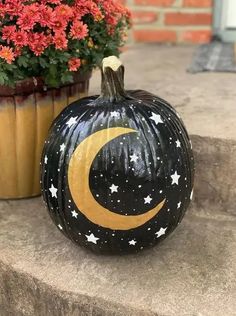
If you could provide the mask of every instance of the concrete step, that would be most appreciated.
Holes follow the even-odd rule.
[[[1,230],[0,237],[0,296],[1,316],[15,315],[40,316],[107,315],[111,316],[126,315],[163,315],[167,316],[178,315],[231,316],[235,315],[236,305],[236,273],[235,269],[236,255],[236,218],[230,214],[219,212],[190,209],[183,221],[176,231],[160,245],[150,250],[146,250],[139,254],[121,257],[103,256],[96,256],[85,250],[74,245],[59,232],[52,223],[48,216],[39,197],[31,200],[4,202],[0,203]]]
[[[191,135],[194,151],[195,162],[196,168],[194,190],[195,194],[194,205],[196,209],[201,208],[212,210],[214,214],[216,209],[221,212],[236,215],[236,184],[235,186],[236,178],[236,140],[222,139],[210,137],[204,137],[195,135]]]
[[[196,163],[196,175],[194,199],[191,207],[176,231],[157,247],[137,254],[122,257],[98,256],[74,245],[59,232],[51,221],[43,205],[41,198],[17,201],[0,201],[0,316],[76,316],[80,315],[113,316],[147,316],[151,315],[166,316],[178,315],[185,316],[234,316],[236,309],[236,186],[236,137],[233,123],[236,119],[234,78],[232,74],[208,74],[190,75],[185,71],[193,51],[193,47],[169,47],[159,46],[145,47],[141,46],[124,54],[123,58],[127,66],[127,88],[143,88],[152,92],[159,91],[159,95],[167,99],[178,108],[191,135]],[[91,83],[91,94],[99,91],[99,73],[96,72]]]

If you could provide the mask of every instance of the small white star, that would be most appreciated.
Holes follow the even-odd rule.
[[[66,126],[67,125],[70,127],[75,124],[76,124],[77,120],[76,122],[77,118],[78,117],[72,117],[66,122]]]
[[[63,152],[64,151],[66,147],[64,143],[61,145],[60,146],[60,151]]]
[[[114,184],[112,184],[109,188],[111,191],[111,193],[116,192],[118,192],[118,186],[117,186]]]
[[[182,202],[180,201],[177,205],[177,208],[178,210],[181,206]]]
[[[111,117],[119,117],[119,112],[115,111],[111,112]]]
[[[54,197],[58,198],[57,197],[57,193],[58,189],[54,187],[53,183],[49,189],[50,193],[51,191],[51,196]]]
[[[130,155],[131,160],[129,161],[132,162],[137,162],[137,161],[139,157],[134,153],[133,155]]]
[[[44,161],[45,164],[47,164],[48,160],[48,158],[49,157],[45,156]]]
[[[152,112],[152,116],[150,118],[155,121],[156,124],[160,123],[164,123],[163,122],[160,115],[156,114]]]
[[[191,191],[190,200],[194,199],[193,198],[193,190]]]
[[[176,144],[177,149],[179,147],[180,149],[181,145],[181,144],[179,140],[178,140],[175,142]]]
[[[163,235],[165,235],[165,233],[167,229],[167,228],[168,227],[164,228],[161,227],[159,231],[155,233],[157,235],[157,239],[158,238]]]
[[[129,245],[131,245],[136,246],[134,245],[138,242],[134,240],[130,240],[132,241],[129,241]]]
[[[59,223],[58,228],[61,230],[63,230],[63,228]]]
[[[172,181],[172,185],[175,184],[179,185],[178,184],[178,180],[179,182],[180,175],[177,174],[177,171],[175,171],[175,172],[172,176],[171,174]]]
[[[97,240],[99,240],[99,238],[95,237],[93,233],[89,234],[91,235],[85,235],[87,239],[87,241],[92,243],[97,244]]]
[[[74,209],[72,212],[71,210],[72,217],[75,217],[77,220],[78,214]]]
[[[153,200],[152,199],[149,194],[145,199],[144,197],[144,204],[151,204],[149,203]]]

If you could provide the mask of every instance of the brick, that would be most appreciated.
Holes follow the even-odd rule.
[[[180,35],[182,43],[183,42],[200,43],[206,43],[210,41],[212,33],[211,30],[189,30],[184,32]]]
[[[211,7],[212,5],[212,0],[184,0],[183,5],[183,6],[188,7]]]
[[[158,20],[158,14],[153,12],[134,11],[133,10],[132,14],[132,19],[135,25],[136,24],[141,24],[152,23]]]
[[[184,13],[173,12],[169,13],[166,13],[165,18],[165,24],[168,25],[211,25],[212,21],[212,17],[211,13]]]
[[[136,0],[133,2],[137,5],[148,5],[153,6],[168,7],[172,6],[174,4],[175,0]]]
[[[176,32],[171,30],[134,30],[134,39],[138,42],[176,42],[177,39]]]

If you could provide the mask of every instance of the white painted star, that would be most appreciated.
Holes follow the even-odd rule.
[[[49,157],[45,156],[44,161],[45,164],[47,164],[48,160],[48,158]]]
[[[179,182],[180,175],[177,174],[177,171],[175,171],[175,172],[172,176],[171,174],[172,181],[172,185],[175,184],[179,185],[178,184],[178,180]]]
[[[193,190],[191,191],[190,200],[194,199],[193,198]]]
[[[95,234],[91,233],[90,235],[85,235],[87,239],[87,241],[92,243],[97,244],[97,240],[98,240],[100,239],[93,235]]]
[[[115,111],[111,112],[111,117],[119,117],[119,112]]]
[[[130,155],[131,160],[129,161],[132,162],[137,162],[137,161],[139,157],[134,153],[133,155]]]
[[[180,149],[181,145],[181,144],[179,140],[178,140],[175,142],[176,144],[177,149],[179,147]]]
[[[75,217],[77,220],[78,214],[74,209],[72,212],[71,210],[72,217]]]
[[[50,193],[51,191],[51,196],[54,197],[58,198],[57,197],[57,193],[58,189],[54,187],[53,183],[49,189]]]
[[[157,235],[157,239],[158,238],[163,235],[165,235],[165,233],[167,229],[167,228],[168,227],[164,228],[161,227],[159,231],[155,233]]]
[[[66,147],[64,143],[61,145],[60,146],[60,151],[63,152],[64,151]]]
[[[152,116],[150,118],[155,121],[156,124],[160,123],[164,123],[163,122],[160,115],[156,114],[152,112]]]
[[[149,203],[153,200],[152,199],[149,194],[145,199],[144,197],[144,204],[151,204]]]
[[[63,230],[63,228],[59,223],[58,228],[61,230]]]
[[[180,201],[177,205],[177,208],[178,210],[181,206],[182,202]]]
[[[118,186],[117,186],[114,184],[112,184],[109,188],[111,191],[111,193],[116,192],[118,192]]]
[[[76,122],[77,118],[78,117],[72,117],[66,122],[66,126],[67,125],[70,127],[76,123],[77,121]]]
[[[136,246],[134,245],[138,242],[134,240],[130,240],[132,241],[129,241],[129,245],[131,245]]]

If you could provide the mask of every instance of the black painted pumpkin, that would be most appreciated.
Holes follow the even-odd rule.
[[[193,157],[190,141],[185,128],[177,113],[167,102],[152,94],[141,90],[135,91],[124,91],[124,67],[116,57],[110,57],[103,60],[102,77],[102,92],[100,97],[95,96],[82,99],[71,104],[59,115],[52,125],[48,139],[45,145],[42,161],[42,192],[51,217],[56,225],[65,235],[78,244],[100,253],[126,253],[135,252],[147,247],[155,245],[173,231],[182,219],[192,197],[194,169]]]

